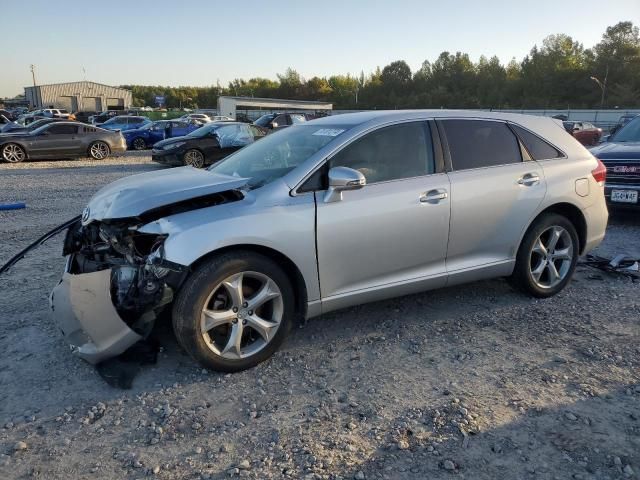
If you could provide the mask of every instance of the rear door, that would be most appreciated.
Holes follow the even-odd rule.
[[[493,120],[469,119],[448,119],[437,122],[448,157],[451,188],[451,214],[449,240],[447,256],[447,271],[451,276],[480,266],[491,267],[515,258],[521,236],[546,194],[546,183],[542,168],[536,162],[532,161],[507,123]]]

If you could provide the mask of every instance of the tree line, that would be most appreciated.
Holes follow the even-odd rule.
[[[426,60],[415,73],[404,60],[395,61],[367,75],[338,75],[305,79],[291,67],[274,80],[265,78],[235,79],[225,87],[218,85],[207,87],[173,87],[124,85],[133,92],[134,106],[155,106],[155,96],[164,96],[167,108],[216,108],[218,95],[227,95],[326,101],[334,103],[334,109],[433,108],[515,108],[577,109],[584,108],[640,108],[640,35],[638,27],[625,20],[607,28],[600,42],[591,48],[587,48],[566,34],[549,35],[519,62],[514,59],[504,66],[496,56],[489,58],[483,56],[474,63],[466,53],[442,52],[434,62]]]

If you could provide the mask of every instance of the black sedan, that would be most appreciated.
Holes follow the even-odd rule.
[[[123,136],[118,132],[109,131],[93,126],[71,121],[47,123],[34,131],[15,134],[0,135],[0,158],[6,162],[15,163],[28,159],[61,158],[81,157],[88,156],[94,159],[99,160],[106,158],[112,153],[124,153],[126,149],[126,144]]]
[[[265,136],[266,131],[253,125],[249,125],[239,122],[214,122],[205,125],[187,135],[164,140],[154,144],[152,154],[153,161],[164,164],[176,166],[189,165],[198,168],[214,163],[235,151]]]

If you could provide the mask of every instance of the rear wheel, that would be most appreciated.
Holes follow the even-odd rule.
[[[133,140],[132,145],[135,150],[143,150],[147,148],[146,143],[146,141],[142,138],[138,137]]]
[[[110,149],[108,145],[104,142],[100,141],[96,141],[91,144],[89,148],[89,156],[94,159],[99,160],[104,159],[108,157],[110,153]]]
[[[518,251],[515,269],[510,279],[512,284],[524,292],[539,298],[550,297],[560,292],[570,281],[574,273],[579,254],[579,239],[574,225],[564,216],[549,213],[540,217],[534,222],[525,235]]]
[[[196,149],[189,149],[183,156],[183,160],[184,164],[188,166],[192,166],[196,168],[202,168],[204,165],[204,158],[203,153]]]
[[[26,152],[21,146],[17,144],[10,143],[3,146],[1,151],[2,153],[2,159],[6,162],[13,163],[17,163],[21,162],[26,159]]]
[[[274,261],[252,252],[231,252],[212,259],[202,265],[188,278],[176,299],[173,310],[173,326],[178,341],[192,357],[206,367],[215,370],[229,372],[240,371],[254,366],[268,358],[277,350],[290,330],[294,316],[294,298],[293,289],[287,276]]]

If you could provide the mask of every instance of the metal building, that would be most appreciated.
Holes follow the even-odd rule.
[[[228,96],[220,96],[218,99],[218,114],[230,117],[236,120],[237,107],[244,107],[245,110],[252,109],[266,109],[272,111],[282,110],[291,111],[301,111],[330,112],[333,107],[332,103],[313,101],[289,100],[285,99],[263,98]]]
[[[128,90],[87,81],[75,82],[33,86],[24,88],[26,98],[31,108],[62,108],[72,111],[102,111],[110,109],[128,109],[132,103],[132,93]]]

